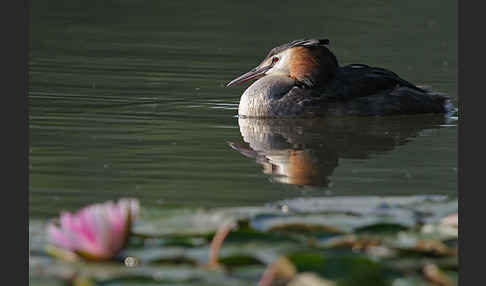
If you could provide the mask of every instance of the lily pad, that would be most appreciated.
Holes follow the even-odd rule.
[[[381,265],[361,255],[351,254],[340,254],[340,255],[321,252],[301,252],[289,254],[287,257],[296,265],[298,272],[309,272],[316,273],[323,277],[337,282],[337,285],[388,285],[389,283],[385,271]]]
[[[254,215],[267,212],[276,213],[280,211],[271,207],[244,207],[240,208],[201,209],[181,209],[161,211],[157,210],[147,210],[141,214],[145,216],[135,226],[134,233],[143,236],[149,236],[153,237],[158,236],[205,235],[213,233],[223,225],[235,223],[242,219],[248,218]]]

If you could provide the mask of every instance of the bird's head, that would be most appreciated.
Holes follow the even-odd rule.
[[[260,78],[266,75],[273,75],[289,77],[306,86],[311,87],[315,87],[327,81],[334,76],[338,65],[337,59],[331,51],[325,46],[329,44],[329,39],[304,39],[290,42],[276,47],[272,49],[258,66],[246,73],[230,81],[226,86],[231,86],[251,80]]]

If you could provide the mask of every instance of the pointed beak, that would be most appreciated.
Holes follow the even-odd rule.
[[[246,82],[246,81],[259,78],[265,75],[265,72],[272,68],[272,64],[267,66],[261,67],[260,66],[255,68],[244,74],[234,79],[225,85],[227,86],[227,87],[241,83]]]

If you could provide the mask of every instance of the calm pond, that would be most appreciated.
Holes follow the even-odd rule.
[[[376,118],[342,118],[302,121],[262,121],[240,120],[236,117],[239,98],[247,85],[225,88],[225,83],[256,65],[272,47],[294,39],[314,37],[330,39],[330,48],[342,64],[361,63],[388,68],[413,83],[429,86],[450,96],[457,106],[456,1],[306,1],[225,1],[33,1],[31,11],[29,83],[30,181],[30,218],[35,219],[54,217],[61,209],[74,210],[89,203],[129,196],[139,198],[143,207],[154,208],[250,206],[299,197],[330,196],[380,196],[438,194],[457,196],[457,120],[430,115]]]
[[[257,65],[272,47],[298,38],[327,38],[341,65],[358,63],[387,68],[411,82],[448,94],[457,107],[457,40],[456,1],[199,1],[112,1],[49,0],[31,2],[29,81],[29,276],[31,285],[234,285],[255,285],[269,273],[274,277],[259,285],[270,285],[270,281],[303,286],[301,279],[317,279],[307,271],[332,281],[304,285],[429,285],[430,280],[453,286],[457,280],[457,217],[448,215],[457,212],[457,117],[438,115],[277,120],[238,119],[238,101],[247,84],[226,88],[225,83]],[[55,252],[46,244],[46,224],[63,210],[76,210],[86,205],[123,197],[138,198],[142,207],[139,221],[135,223],[121,255],[107,262],[74,261],[70,263],[51,257]],[[98,235],[113,245],[112,236]]]

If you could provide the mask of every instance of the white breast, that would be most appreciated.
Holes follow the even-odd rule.
[[[272,75],[268,75],[256,81],[246,89],[240,99],[239,108],[238,112],[240,116],[261,117],[268,116],[272,103],[280,98],[282,94],[286,93],[294,86],[295,82],[293,79],[286,76]]]

